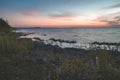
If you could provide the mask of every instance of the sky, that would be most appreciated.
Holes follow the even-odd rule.
[[[14,27],[120,27],[120,0],[0,0],[0,17],[4,18],[4,19],[8,20],[9,24]]]

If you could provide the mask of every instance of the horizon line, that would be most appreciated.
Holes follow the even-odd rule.
[[[58,27],[48,26],[50,27],[46,26],[42,27],[44,26],[39,26],[31,27],[33,26],[27,27],[29,26],[25,27],[21,26],[19,27],[13,27],[16,28],[120,28],[120,26],[113,26],[115,27],[111,26],[105,26],[107,27],[103,26],[98,26],[100,27],[96,26],[92,27],[94,26],[91,26],[87,27],[89,26],[82,27],[84,26],[77,26],[73,27],[75,26],[71,27],[73,26],[69,27]]]

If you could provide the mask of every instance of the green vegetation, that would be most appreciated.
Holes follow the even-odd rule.
[[[3,20],[5,19],[0,18],[0,31],[2,31],[6,32],[6,33],[11,31],[12,30],[13,30],[12,26],[11,28],[7,21]]]
[[[41,43],[37,43],[37,45],[40,44],[40,46],[36,46],[34,42],[33,42],[29,39],[19,39],[19,35],[20,37],[21,33],[16,33],[12,32],[13,27],[12,29],[6,22],[5,23],[2,18],[2,22],[5,24],[2,23],[2,27],[1,24],[1,19],[0,22],[0,47],[0,80],[120,80],[120,64],[118,63],[117,62],[115,55],[112,54],[112,52],[105,50],[90,50],[85,52],[87,53],[84,53],[84,50],[81,50],[80,54],[75,54],[78,56],[72,56],[69,54],[67,54],[60,51],[65,49],[60,49],[56,47],[54,48],[48,45],[47,46],[48,48],[45,47],[45,44]],[[6,28],[4,29],[1,28],[5,26],[6,24]],[[118,54],[119,57],[119,52],[117,52]]]

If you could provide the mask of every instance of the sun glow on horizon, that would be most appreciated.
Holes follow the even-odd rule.
[[[77,27],[81,26],[82,28],[82,26],[85,27],[95,27],[99,26],[97,27],[101,26],[104,27],[102,26],[107,26],[107,24],[103,22],[95,21],[95,16],[81,16],[67,17],[61,17],[63,18],[59,17],[54,18],[48,17],[38,17],[34,16],[36,17],[32,17],[30,16],[25,18],[24,16],[20,16],[19,14],[19,19],[17,19],[15,18],[14,20],[10,21],[10,24],[14,26],[15,27],[20,27],[21,26],[26,27],[30,27],[30,26],[34,27],[38,26],[36,27],[40,26],[41,28],[41,26],[48,27],[50,26],[55,27],[67,27],[76,26],[74,27],[78,26]],[[23,24],[20,24],[21,23]]]

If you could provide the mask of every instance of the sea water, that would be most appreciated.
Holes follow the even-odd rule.
[[[77,41],[77,43],[76,44],[72,44],[72,45],[66,43],[62,43],[62,46],[58,44],[57,45],[61,46],[62,47],[81,47],[85,45],[88,46],[88,44],[96,41],[99,42],[117,43],[119,43],[120,41],[120,28],[25,28],[27,29],[23,28],[25,29],[18,29],[18,31],[26,33],[33,33],[35,34],[31,34],[24,37],[30,38],[39,37],[40,39],[44,39],[44,40],[49,42],[49,39],[52,38],[66,40],[73,41]],[[54,44],[56,45],[56,43]]]

